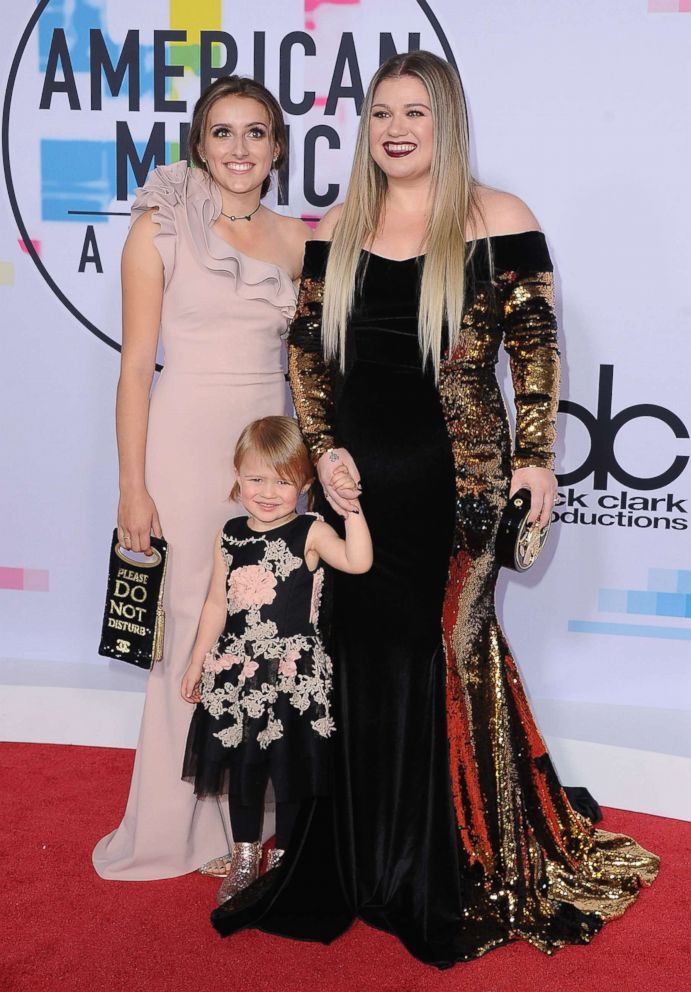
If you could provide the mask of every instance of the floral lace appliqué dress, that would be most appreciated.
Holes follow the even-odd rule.
[[[332,664],[324,649],[318,626],[325,567],[321,564],[311,573],[305,562],[305,542],[316,515],[304,514],[281,526],[263,533],[249,529],[246,517],[228,520],[221,533],[221,549],[226,565],[227,620],[222,634],[205,660],[201,682],[201,701],[195,709],[187,742],[183,777],[193,781],[198,796],[228,792],[243,804],[259,801],[270,777],[278,801],[288,801],[328,793],[330,773],[330,739],[335,729],[331,711]]]

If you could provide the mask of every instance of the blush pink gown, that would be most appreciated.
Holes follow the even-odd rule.
[[[165,284],[160,328],[166,363],[151,397],[146,454],[146,484],[157,506],[170,551],[165,593],[166,621],[164,657],[150,673],[129,798],[121,825],[97,844],[92,861],[100,877],[142,881],[186,874],[229,849],[224,806],[215,799],[197,800],[189,783],[181,781],[182,761],[193,707],[180,697],[180,683],[189,658],[212,570],[214,537],[228,518],[244,511],[227,499],[232,483],[232,456],[239,432],[254,418],[288,412],[283,341],[295,306],[296,292],[288,273],[276,266],[239,253],[211,228],[220,213],[220,197],[205,173],[181,163],[156,168],[138,194],[132,209],[132,220],[154,206],[160,230],[155,240],[164,264]]]

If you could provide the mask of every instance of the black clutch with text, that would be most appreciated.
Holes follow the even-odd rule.
[[[509,500],[501,516],[496,541],[496,551],[499,564],[517,571],[525,571],[535,563],[545,544],[551,525],[551,519],[543,529],[536,524],[528,524],[527,519],[530,511],[531,501],[530,491],[525,488],[516,492]]]
[[[165,619],[163,599],[168,547],[165,539],[150,537],[153,552],[151,556],[138,555],[137,559],[121,545],[115,528],[111,545],[107,591],[99,654],[120,660],[148,669],[162,657]]]

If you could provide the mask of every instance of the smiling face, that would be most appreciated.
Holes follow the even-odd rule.
[[[229,95],[216,100],[209,109],[199,147],[200,156],[205,160],[209,172],[220,188],[230,194],[243,195],[255,191],[259,192],[272,167],[272,162],[278,150],[271,136],[270,117],[267,109],[262,102],[246,96]]]
[[[414,76],[386,77],[377,87],[374,94],[369,127],[369,145],[371,157],[391,180],[411,180],[424,179],[430,176],[434,146],[434,129],[429,94],[421,80]]]
[[[242,459],[237,474],[237,480],[240,490],[240,501],[250,516],[263,525],[279,526],[294,516],[300,491],[295,483],[279,475],[273,467],[250,450]]]

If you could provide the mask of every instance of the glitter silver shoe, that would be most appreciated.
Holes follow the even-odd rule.
[[[267,872],[278,866],[285,852],[283,849],[273,848],[268,853],[267,857],[266,870]]]
[[[231,856],[227,874],[218,891],[216,897],[217,903],[220,905],[251,884],[258,877],[262,854],[262,842],[240,842],[235,845]]]

